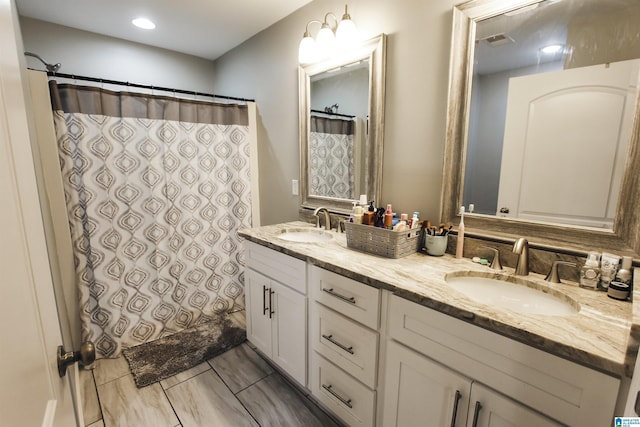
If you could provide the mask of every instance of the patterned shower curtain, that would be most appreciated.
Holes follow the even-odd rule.
[[[356,199],[354,152],[354,121],[334,118],[311,116],[310,121],[309,167],[310,185],[310,194],[320,196],[345,199]]]
[[[209,320],[215,314],[243,307],[242,246],[237,231],[251,225],[251,206],[249,178],[248,106],[195,101],[55,83],[51,81],[50,86],[79,290],[83,339],[94,341],[98,357],[117,357],[122,349],[156,339]]]

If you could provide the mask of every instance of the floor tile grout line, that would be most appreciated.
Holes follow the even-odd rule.
[[[182,426],[183,422],[175,408],[172,402],[167,393],[167,391],[170,387],[166,390],[162,385],[160,381],[158,381],[158,385],[159,384],[162,391],[178,421],[178,426]],[[198,376],[199,374],[195,376],[190,378],[191,379],[192,379]]]
[[[215,374],[222,382],[232,395],[251,417],[256,423],[260,427],[261,425],[254,415],[244,404],[238,397],[236,393],[233,392],[229,386],[222,377],[216,370],[214,366],[209,361],[214,359],[209,359],[207,362]],[[258,381],[251,385],[251,386],[255,385]],[[247,389],[249,387],[245,387],[243,390]]]
[[[102,410],[102,405],[100,400],[100,396],[98,390],[97,381],[96,383],[94,372],[95,368],[90,370],[91,380],[93,384],[93,388],[95,392],[98,405],[98,407],[100,418],[97,420],[92,423],[102,420],[104,426],[104,418]]]

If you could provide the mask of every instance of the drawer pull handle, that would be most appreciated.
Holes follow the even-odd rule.
[[[355,305],[356,301],[354,297],[347,297],[336,292],[335,292],[333,288],[323,288],[322,290],[327,293],[344,301]]]
[[[354,355],[353,347],[352,346],[348,347],[343,344],[340,343],[333,338],[333,335],[328,335],[322,334],[322,338],[323,338],[345,351],[352,355]]]
[[[452,416],[451,423],[451,427],[455,427],[459,400],[460,400],[462,396],[460,391],[456,390],[454,398],[454,403]]]
[[[479,414],[482,407],[481,403],[478,401],[476,401],[475,405],[474,414],[473,418],[472,427],[477,427],[479,419]]]
[[[332,389],[332,385],[328,385],[322,384],[322,388],[326,390],[332,395],[349,408],[352,409],[353,407],[352,402],[351,404],[352,399],[346,399],[338,394]]]

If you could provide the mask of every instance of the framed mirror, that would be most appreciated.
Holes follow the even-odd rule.
[[[473,213],[465,215],[466,233],[511,238],[524,236],[538,245],[581,251],[597,249],[636,256],[640,253],[639,217],[640,195],[640,154],[638,148],[640,129],[639,75],[640,63],[640,36],[636,30],[640,16],[640,3],[634,0],[601,1],[597,0],[473,0],[454,6],[442,208],[442,220],[456,224],[460,206],[473,207]]]
[[[386,36],[383,34],[322,61],[299,66],[299,95],[301,207],[311,209],[322,206],[334,212],[347,213],[351,211],[353,201],[358,200],[361,194],[366,194],[369,200],[379,200],[381,191],[382,158],[384,131],[384,104],[386,53]]]

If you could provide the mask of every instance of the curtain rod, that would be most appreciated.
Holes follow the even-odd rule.
[[[98,78],[77,75],[53,72],[48,71],[47,75],[51,77],[56,77],[87,81],[101,83],[112,84],[137,88],[156,90],[190,95],[203,96],[222,99],[246,102],[255,102],[255,99],[249,99],[229,96],[212,94],[164,87],[151,85],[146,85],[128,82]]]
[[[331,113],[320,110],[311,109],[310,111],[314,113],[321,113],[321,114],[337,116],[349,118],[354,118],[357,116],[344,114],[338,113]]]

